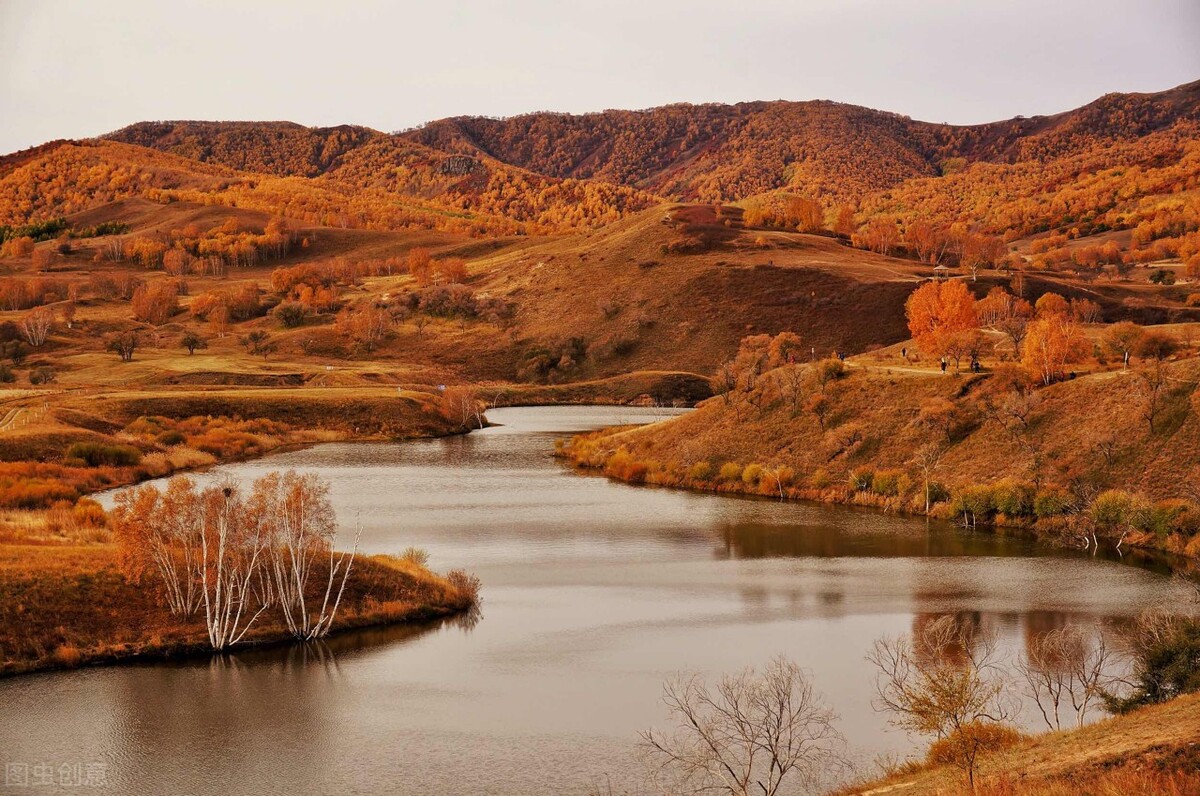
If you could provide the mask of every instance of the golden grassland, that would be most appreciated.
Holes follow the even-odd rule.
[[[1175,796],[1200,793],[1200,695],[1193,694],[1094,723],[1081,729],[1036,735],[1004,750],[983,756],[980,763],[976,792],[988,796],[1064,796],[1087,793],[1096,796],[1125,796],[1129,794],[1161,794]],[[962,770],[951,766],[916,764],[886,778],[843,790],[843,794],[900,794],[917,796],[968,792]]]

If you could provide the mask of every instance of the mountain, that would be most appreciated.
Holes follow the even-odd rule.
[[[476,235],[547,234],[599,228],[665,201],[730,202],[776,209],[797,197],[816,204],[818,217],[808,228],[830,228],[845,236],[876,219],[906,235],[915,220],[1017,239],[1054,231],[1065,236],[1039,263],[1076,265],[1067,240],[1115,231],[1143,229],[1118,245],[1144,249],[1139,261],[1188,256],[1194,247],[1182,238],[1200,230],[1200,81],[1152,94],[1109,94],[1083,107],[1055,115],[960,126],[918,121],[896,114],[827,101],[673,105],[641,111],[614,110],[582,115],[538,113],[504,119],[461,116],[393,135],[358,126],[310,128],[287,122],[141,122],[93,141],[55,142],[0,159],[0,222],[16,225],[151,191],[160,198],[245,206],[323,225],[384,229],[412,227]],[[758,213],[764,225],[796,229],[795,217]],[[905,238],[897,250],[918,248]]]
[[[601,180],[639,187],[662,195],[697,201],[737,201],[768,190],[789,189],[810,195],[846,200],[889,188],[911,178],[939,176],[951,160],[1013,163],[1028,160],[1047,161],[1100,145],[1133,140],[1183,124],[1200,122],[1200,85],[1200,81],[1155,94],[1109,94],[1081,108],[1049,117],[1018,118],[989,124],[958,126],[915,121],[905,116],[827,101],[742,103],[735,105],[673,105],[642,111],[611,111],[582,115],[538,113],[504,119],[463,117],[433,122],[404,136],[443,151],[490,156],[550,176]]]

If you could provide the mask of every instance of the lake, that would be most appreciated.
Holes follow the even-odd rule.
[[[48,673],[0,681],[0,759],[30,765],[101,765],[109,792],[135,794],[585,794],[593,787],[633,788],[637,732],[665,721],[660,694],[664,678],[682,669],[716,675],[786,654],[804,666],[836,711],[858,761],[919,748],[872,708],[873,673],[863,656],[877,637],[910,631],[915,622],[951,612],[996,629],[1008,650],[1018,649],[1026,635],[1074,621],[1107,629],[1151,604],[1178,596],[1162,571],[1035,543],[863,510],[636,487],[576,473],[551,456],[554,438],[600,426],[658,420],[673,410],[599,407],[498,408],[488,414],[495,426],[462,437],[391,444],[327,444],[215,469],[199,478],[252,477],[281,468],[315,472],[329,479],[346,543],[358,517],[364,552],[399,552],[411,545],[427,549],[433,569],[467,568],[484,581],[482,618],[475,624],[447,620],[422,627],[396,627],[338,636],[324,645],[250,652],[209,660]]]

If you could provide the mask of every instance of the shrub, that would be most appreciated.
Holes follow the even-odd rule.
[[[1167,701],[1183,694],[1200,691],[1200,618],[1150,613],[1142,616],[1131,631],[1128,646],[1133,654],[1132,691],[1124,696],[1105,694],[1106,707],[1112,712],[1125,712],[1141,706]]]
[[[1069,495],[1059,487],[1048,487],[1038,491],[1034,499],[1033,507],[1034,515],[1040,519],[1059,516],[1067,512],[1071,504]]]
[[[811,486],[815,489],[825,489],[832,485],[833,481],[828,472],[823,468],[819,468],[811,474],[809,479]]]
[[[107,526],[107,514],[101,504],[93,499],[86,497],[81,497],[76,502],[72,510],[74,521],[81,525],[100,528]]]
[[[688,478],[694,481],[704,481],[709,479],[712,474],[712,467],[710,463],[706,461],[702,461],[692,464],[688,471]]]
[[[52,383],[56,380],[56,373],[51,367],[40,367],[32,370],[29,375],[29,380],[31,385],[40,385]]]
[[[862,467],[851,471],[849,475],[849,485],[851,490],[858,492],[867,491],[871,489],[874,481],[874,472],[868,468]]]
[[[16,381],[16,376],[10,367],[6,364],[0,362],[0,383],[11,383]]]
[[[298,302],[284,302],[279,305],[273,310],[273,314],[283,327],[290,328],[294,328],[303,325],[308,315],[308,309],[305,305]]]
[[[186,440],[185,436],[178,430],[167,430],[156,436],[156,441],[163,445],[170,446],[178,445],[184,443]]]
[[[882,470],[875,473],[870,486],[872,492],[880,495],[890,497],[897,496],[901,491],[899,486],[900,480],[904,475],[902,472],[894,470]]]
[[[846,375],[847,370],[844,362],[836,357],[830,357],[819,362],[816,367],[816,372],[819,383],[823,385],[828,382],[840,379]]]
[[[52,654],[53,659],[58,665],[69,668],[73,668],[79,666],[83,659],[82,652],[75,646],[69,643],[58,645]]]
[[[1097,497],[1090,508],[1090,517],[1100,531],[1112,531],[1132,524],[1135,520],[1135,513],[1140,508],[1134,495],[1124,491],[1113,489],[1104,492]]]
[[[170,474],[173,470],[169,457],[164,453],[158,452],[154,452],[143,456],[139,464],[140,469],[144,472],[147,477],[154,478],[164,476]]]
[[[643,483],[648,471],[647,465],[638,461],[625,449],[621,448],[610,457],[605,467],[605,473],[610,476],[633,483]]]
[[[1010,479],[1004,479],[993,485],[992,490],[993,503],[996,511],[1010,517],[1024,517],[1033,513],[1035,493],[1032,485]]]
[[[954,513],[966,516],[973,525],[981,518],[986,519],[994,509],[994,504],[992,488],[988,486],[977,485],[965,488],[955,496],[952,507]]]
[[[469,605],[478,603],[481,582],[479,578],[462,570],[456,569],[447,573],[446,579],[450,584]]]
[[[429,559],[429,555],[426,550],[414,546],[410,546],[405,549],[401,555],[401,559],[408,562],[423,567],[427,566]]]
[[[755,463],[751,463],[746,466],[743,471],[741,477],[742,481],[748,486],[753,487],[758,485],[763,475],[764,469],[761,464]]]
[[[1190,511],[1194,514],[1194,506],[1186,501],[1182,500],[1165,500],[1135,511],[1132,523],[1137,530],[1153,534],[1160,539],[1164,539],[1173,532],[1182,531],[1179,519],[1187,515]],[[1194,517],[1184,524],[1194,527],[1195,521]]]
[[[1187,537],[1196,536],[1200,531],[1200,507],[1189,501],[1170,501],[1177,505],[1178,509],[1172,514],[1171,527],[1174,532],[1180,533]]]
[[[743,469],[741,465],[735,462],[727,462],[721,466],[718,477],[721,481],[730,482],[736,482],[741,480]]]
[[[950,490],[941,482],[931,480],[928,485],[929,495],[929,502],[931,506],[938,503],[942,503],[948,501],[951,496]]]
[[[930,747],[927,754],[928,763],[936,765],[962,765],[964,752],[973,751],[980,753],[994,752],[1013,746],[1021,740],[1021,734],[1015,729],[1006,725],[989,722],[975,722],[964,726],[949,736],[936,740]]]
[[[110,467],[135,466],[141,461],[141,453],[133,447],[121,445],[113,445],[97,442],[78,442],[71,445],[66,452],[65,458],[79,460],[92,467],[112,466]]]

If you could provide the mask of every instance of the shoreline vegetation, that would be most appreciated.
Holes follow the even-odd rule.
[[[693,471],[716,472],[716,477],[697,479],[689,473],[679,474],[658,469],[656,460],[647,464],[635,459],[624,448],[600,449],[606,440],[641,427],[630,426],[606,428],[557,441],[555,455],[578,470],[632,485],[684,490],[696,493],[790,501],[855,509],[875,510],[904,517],[948,522],[963,530],[992,532],[999,535],[1014,533],[1044,542],[1056,543],[1065,549],[1089,549],[1077,536],[1066,536],[1049,524],[1039,526],[1037,515],[1023,517],[992,514],[986,522],[979,516],[965,522],[956,510],[960,506],[949,492],[936,492],[941,496],[927,515],[920,505],[903,499],[906,495],[874,491],[875,473],[859,470],[848,478],[864,485],[862,489],[835,483],[820,487],[789,484],[789,476],[784,474],[782,496],[777,475],[754,461],[746,465],[734,464],[738,469],[736,476],[733,468],[697,468]],[[1146,556],[1172,564],[1172,569],[1200,567],[1200,554],[1165,548],[1143,536],[1127,536],[1122,550],[1106,549],[1105,553]],[[900,477],[890,471],[879,474],[883,485]],[[752,474],[749,483],[742,478],[748,469]],[[945,488],[941,483],[931,486],[931,490]]]
[[[624,482],[860,506],[949,521],[967,528],[1018,529],[1069,547],[1125,553],[1133,549],[1153,550],[1195,566],[1200,556],[1200,417],[1195,409],[1200,362],[1163,331],[1134,331],[1143,337],[1142,361],[1117,371],[1080,360],[1081,373],[1056,373],[1043,381],[1001,354],[985,364],[976,352],[973,367],[932,369],[905,343],[857,356],[809,360],[794,333],[746,337],[736,358],[717,373],[718,396],[702,401],[694,411],[663,424],[593,431],[560,443],[555,453],[575,465]],[[1072,331],[1081,350],[1090,335],[1111,340],[1113,327]]]
[[[73,668],[193,659],[298,643],[281,620],[253,627],[237,645],[222,652],[212,650],[201,619],[175,624],[166,608],[156,603],[150,590],[126,582],[120,572],[115,545],[74,546],[63,550],[38,546],[0,545],[0,570],[8,596],[0,610],[6,630],[4,647],[13,650],[0,665],[0,678]],[[346,595],[329,637],[360,629],[457,617],[469,622],[477,598],[422,565],[397,556],[378,555],[357,557]]]

